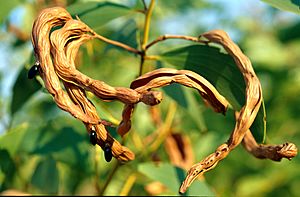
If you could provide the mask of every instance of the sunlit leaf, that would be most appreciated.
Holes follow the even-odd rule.
[[[41,88],[41,85],[37,80],[33,79],[31,80],[27,78],[27,75],[28,71],[24,66],[21,71],[20,71],[15,83],[14,82],[13,91],[11,106],[11,113],[12,115],[19,110],[34,93]]]
[[[0,149],[6,149],[12,157],[13,156],[18,152],[20,145],[22,142],[24,134],[25,134],[28,127],[28,125],[24,124],[20,125],[18,125],[18,127],[11,129],[11,130],[0,137]]]
[[[72,6],[67,7],[67,9],[71,14],[73,17],[77,16],[84,22],[97,32],[98,27],[99,28],[105,24],[113,20],[122,16],[124,16],[133,12],[130,8],[123,5],[109,2],[80,2],[78,3],[70,5]]]
[[[143,163],[138,165],[138,171],[140,172],[149,178],[155,181],[158,181],[164,185],[170,190],[172,196],[173,195],[178,195],[179,188],[181,184],[185,177],[186,173],[183,169],[174,166],[168,163],[163,163],[157,164],[150,162],[152,163]],[[201,195],[206,196],[213,196],[215,195],[207,185],[205,182],[196,180],[190,187],[186,194],[187,195],[197,196]]]
[[[300,14],[300,1],[298,0],[262,0],[262,1],[267,3],[274,7],[278,8],[279,9],[292,12],[298,14]]]
[[[220,52],[218,48],[201,45],[191,45],[189,46],[180,48],[169,51],[164,53],[160,55],[160,60],[169,63],[173,65],[178,69],[184,69],[191,70],[199,74],[205,78],[212,83],[223,96],[229,101],[233,108],[239,110],[242,106],[245,100],[244,95],[245,84],[242,75],[235,64],[233,58],[230,56]]]
[[[210,46],[202,45],[192,45],[172,50],[164,53],[159,56],[160,61],[166,62],[174,66],[178,69],[184,69],[191,70],[199,74],[208,80],[229,102],[232,105],[233,109],[239,111],[245,102],[245,83],[242,75],[235,63],[232,57],[224,53],[220,52],[219,48]],[[253,131],[254,135],[259,142],[263,142],[265,130],[259,130],[266,127],[263,125],[265,124],[263,110],[260,110],[255,122],[251,128]]]

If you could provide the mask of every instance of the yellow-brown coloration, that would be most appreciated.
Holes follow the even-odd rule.
[[[159,104],[163,97],[162,93],[151,89],[167,86],[174,82],[197,90],[207,105],[211,107],[216,112],[225,114],[229,103],[216,89],[210,82],[198,74],[188,70],[179,70],[167,68],[162,68],[146,73],[132,82],[130,88],[120,87],[113,87],[102,81],[93,79],[83,74],[77,70],[74,62],[80,46],[91,39],[102,39],[137,54],[142,55],[141,51],[129,47],[123,44],[106,39],[99,35],[79,20],[73,19],[65,9],[60,7],[53,7],[41,11],[34,23],[32,31],[32,42],[37,62],[41,65],[40,74],[47,90],[53,96],[54,100],[59,107],[84,123],[88,132],[96,131],[97,137],[97,144],[104,149],[107,144],[111,147],[112,153],[115,158],[122,162],[133,160],[135,156],[133,152],[121,144],[108,133],[105,127],[106,122],[101,120],[92,102],[86,97],[86,91],[91,92],[100,99],[104,101],[119,101],[125,104],[122,115],[122,119],[117,130],[122,137],[131,129],[131,119],[135,105],[141,102],[151,106]],[[246,86],[245,94],[246,98],[244,106],[236,114],[236,124],[228,141],[218,147],[216,151],[200,162],[192,166],[179,191],[183,193],[197,177],[207,171],[212,169],[238,145],[242,142],[247,151],[259,158],[266,158],[278,161],[282,158],[290,159],[297,155],[297,147],[291,143],[287,143],[280,145],[258,145],[249,130],[257,114],[262,102],[262,91],[260,83],[253,69],[250,61],[224,31],[216,30],[202,34],[199,38],[180,36],[163,36],[144,46],[145,50],[158,42],[171,38],[178,38],[206,44],[213,43],[221,45],[234,60],[244,78]],[[60,28],[53,30],[54,26]],[[64,90],[60,85],[63,84]]]

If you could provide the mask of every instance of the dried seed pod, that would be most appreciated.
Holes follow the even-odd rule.
[[[121,123],[118,128],[118,134],[123,135],[129,131],[131,124],[131,117],[135,104],[142,102],[150,106],[160,104],[163,95],[150,89],[166,86],[172,83],[177,83],[198,90],[204,101],[216,111],[224,114],[228,106],[228,102],[206,79],[191,71],[164,68],[155,70],[144,75],[132,82],[130,88],[118,87],[113,87],[99,80],[95,80],[83,74],[76,69],[74,61],[80,45],[89,40],[101,37],[81,21],[72,19],[71,15],[63,8],[55,7],[43,10],[39,15],[34,23],[32,33],[32,42],[38,63],[29,70],[28,78],[33,78],[39,72],[47,90],[53,97],[58,106],[83,122],[90,133],[90,140],[93,145],[98,144],[104,151],[104,157],[107,162],[111,161],[113,156],[120,161],[124,162],[135,159],[134,153],[124,146],[123,146],[108,133],[97,113],[95,106],[90,102],[86,96],[85,91],[89,91],[95,94],[99,98],[105,101],[119,100],[125,104]],[[290,159],[297,155],[297,148],[294,144],[290,143],[272,146],[266,145],[267,146],[259,145],[246,133],[250,133],[249,129],[255,118],[261,104],[262,98],[262,92],[260,83],[252,67],[250,60],[246,57],[235,43],[230,39],[226,33],[220,30],[216,30],[202,34],[199,39],[190,39],[193,41],[201,42],[207,44],[211,42],[219,44],[231,55],[244,77],[246,85],[245,93],[246,97],[245,104],[236,116],[236,122],[235,127],[228,141],[217,148],[216,151],[197,164],[193,165],[188,174],[180,189],[181,193],[185,192],[191,183],[200,175],[207,171],[212,169],[234,149],[244,139],[244,144],[246,144],[246,149],[256,156],[262,158],[264,157],[278,161],[282,158],[286,158]],[[130,49],[130,51],[140,54],[136,49]],[[59,29],[53,30],[55,27],[62,27]],[[64,90],[61,86],[61,81],[65,88]],[[205,37],[205,41],[200,40]]]
[[[281,161],[282,158],[286,158],[290,160],[297,155],[298,150],[295,144],[291,143],[286,143],[278,145],[274,145],[258,144],[252,134],[250,130],[248,130],[245,135],[243,139],[242,144],[247,151],[257,158],[262,159],[270,159],[274,161]]]
[[[196,73],[188,70],[179,70],[168,68],[161,68],[149,72],[143,75],[136,79],[132,82],[130,87],[134,89],[141,94],[146,98],[145,100],[151,100],[147,98],[149,90],[153,88],[158,88],[162,87],[167,86],[173,83],[177,83],[197,90],[207,104],[212,107],[214,111],[218,112],[225,114],[228,106],[228,102],[217,90],[212,84],[203,77]],[[161,98],[158,95],[157,98]]]
[[[247,135],[247,133],[255,118],[262,102],[262,92],[261,85],[254,71],[251,63],[247,56],[245,56],[238,46],[230,39],[226,32],[219,30],[214,30],[203,34],[199,37],[205,39],[204,43],[208,43],[210,42],[219,44],[226,50],[228,54],[232,56],[238,68],[243,75],[246,86],[245,93],[246,99],[244,105],[239,112],[236,112],[236,122],[234,130],[232,132],[230,137],[227,142],[219,146],[216,151],[208,156],[200,162],[193,165],[191,169],[188,171],[187,175],[180,188],[179,192],[183,194],[193,181],[199,176],[212,169],[233,150],[236,146],[240,144],[243,139],[246,146],[247,150],[255,154],[259,153],[260,155],[255,156],[265,157],[277,161],[284,157],[289,159],[297,155],[297,148],[293,143],[288,143],[284,145],[270,146],[265,146],[261,149],[256,146],[258,146],[255,140]]]
[[[80,109],[87,117],[99,119],[99,123],[91,125],[91,124],[84,122],[89,132],[92,128],[97,133],[98,141],[97,140],[98,145],[104,149],[104,142],[109,141],[109,144],[111,144],[111,151],[113,156],[121,162],[125,162],[134,159],[134,154],[127,148],[123,146],[108,133],[103,125],[105,123],[98,116],[96,108],[86,96],[84,87],[79,86],[76,81],[69,80],[65,80],[60,76],[66,75],[70,75],[75,74],[71,71],[76,70],[75,62],[74,62],[79,48],[81,44],[90,39],[93,38],[90,34],[75,34],[84,30],[80,25],[86,26],[82,23],[74,21],[70,22],[69,20],[62,28],[58,30],[53,31],[50,37],[52,46],[51,51],[55,67],[57,74],[61,79],[70,98]],[[110,91],[114,91],[114,87],[110,87],[110,89],[106,89],[107,85],[103,82],[104,86],[101,86],[106,94],[111,94]],[[112,100],[107,97],[106,96],[104,100]],[[82,75],[79,71],[78,74]],[[88,81],[84,82],[89,84]],[[90,82],[92,83],[92,78]]]
[[[99,119],[95,119],[85,115],[80,109],[79,106],[75,105],[70,98],[62,88],[60,80],[55,71],[52,58],[50,52],[53,47],[51,45],[49,39],[52,29],[59,26],[63,26],[68,20],[72,20],[71,16],[64,8],[60,7],[53,7],[51,8],[47,8],[41,11],[38,16],[33,25],[32,32],[32,43],[37,61],[39,62],[41,71],[40,74],[43,81],[47,90],[53,97],[58,107],[59,107],[63,110],[68,112],[77,118],[87,123],[95,124],[99,123]]]

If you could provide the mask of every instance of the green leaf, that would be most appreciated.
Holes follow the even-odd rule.
[[[168,163],[161,163],[157,164],[152,162],[150,163],[145,163],[139,164],[138,169],[138,171],[154,181],[158,181],[164,185],[170,190],[171,194],[168,195],[178,195],[178,192],[181,184],[185,177],[186,173],[183,169],[174,166]],[[198,195],[209,196],[213,196],[215,195],[205,182],[203,181],[196,180],[190,187],[186,193],[185,195],[200,196]]]
[[[267,3],[276,8],[287,11],[292,12],[298,14],[300,14],[300,1],[298,0],[262,0],[262,1]]]
[[[49,194],[57,194],[58,190],[59,182],[59,175],[56,162],[50,157],[46,157],[45,159],[40,161],[37,166],[32,177],[31,181],[34,186],[38,188],[41,192]]]
[[[77,16],[90,27],[96,31],[98,29],[105,24],[115,19],[129,14],[133,12],[130,8],[123,5],[109,2],[81,2],[70,5],[67,9],[73,17]]]
[[[19,149],[20,145],[27,130],[28,126],[27,124],[21,124],[11,130],[0,137],[0,149],[6,149],[12,157],[16,154]]]
[[[92,148],[92,145],[89,144],[88,134],[83,129],[82,133],[83,134],[79,133],[71,127],[67,127],[63,126],[59,129],[52,126],[52,124],[47,124],[49,125],[39,130],[40,134],[44,134],[43,136],[39,136],[39,138],[34,138],[35,140],[39,139],[36,143],[36,148],[30,153],[35,154],[46,155],[50,155],[56,160],[68,164],[77,168],[84,168],[88,160],[89,152],[88,153],[89,147]],[[60,124],[59,122],[55,124]]]
[[[206,131],[207,129],[206,125],[204,121],[200,106],[199,105],[192,91],[188,88],[181,85],[175,83],[168,86],[163,87],[164,92],[174,100],[181,106],[184,108],[187,113],[186,115],[190,116],[189,117],[188,119],[192,120],[194,124],[196,124],[198,128],[201,131]]]
[[[192,45],[180,48],[164,53],[158,58],[162,61],[169,63],[173,65],[178,69],[184,69],[191,70],[199,74],[208,80],[211,84],[215,86],[220,93],[230,102],[234,109],[239,110],[242,106],[245,101],[244,94],[245,85],[244,80],[232,57],[220,52],[219,48],[202,45]]]
[[[112,34],[111,39],[114,40],[118,41],[122,43],[130,46],[134,48],[136,48],[138,47],[137,38],[137,32],[138,30],[136,22],[132,19],[128,20],[128,21]],[[106,48],[106,50],[116,47],[113,45],[108,45]],[[117,46],[116,48],[118,48]]]
[[[41,88],[41,84],[35,79],[30,80],[30,79],[27,78],[27,73],[28,71],[24,66],[21,71],[20,71],[15,83],[14,82],[13,91],[11,106],[11,115],[12,115],[20,109],[32,95]]]
[[[278,32],[278,37],[282,43],[286,43],[289,42],[294,41],[300,38],[300,33],[299,35],[300,29],[300,23],[298,22],[296,23],[294,23],[286,27],[281,28]]]
[[[5,149],[0,149],[0,173],[1,171],[4,175],[3,179],[3,183],[0,178],[0,191],[6,189],[6,187],[10,187],[10,185],[13,179],[16,172],[16,167],[14,162],[11,156],[7,150]]]
[[[204,45],[190,45],[188,46],[172,50],[164,53],[159,56],[159,60],[168,63],[172,65],[177,69],[182,69],[191,70],[199,74],[208,80],[229,102],[232,105],[233,109],[239,111],[245,102],[245,84],[244,79],[242,75],[231,56],[220,51],[220,48]],[[265,118],[265,114],[262,114],[264,110],[260,110],[258,116],[260,119],[256,118],[254,126],[250,128],[253,130],[254,135],[259,142],[263,141],[264,137],[265,130],[260,130],[261,128],[265,128]]]
[[[183,92],[184,87],[178,84],[171,84],[171,85],[163,87],[163,89],[166,93],[169,96],[174,99],[177,103],[183,107],[187,108],[188,106],[188,102]]]
[[[250,130],[252,133],[255,139],[260,143],[265,143],[266,137],[266,113],[264,101],[262,101],[262,103],[257,115],[253,123],[250,128]]]

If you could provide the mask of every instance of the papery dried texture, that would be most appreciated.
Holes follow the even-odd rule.
[[[33,25],[32,32],[32,37],[31,37],[37,62],[38,62],[41,68],[40,70],[40,74],[44,82],[46,90],[53,96],[56,103],[61,109],[70,113],[75,117],[85,122],[89,123],[98,124],[99,120],[90,118],[81,112],[80,108],[74,104],[67,94],[63,90],[60,84],[60,80],[56,74],[51,57],[50,52],[51,47],[49,39],[51,29],[60,26],[64,25],[67,21],[72,19],[69,13],[63,8],[57,7],[44,9],[40,12]]]
[[[41,66],[41,75],[47,89],[53,96],[55,101],[60,108],[68,112],[85,123],[89,133],[93,129],[97,134],[99,140],[98,143],[103,149],[108,143],[111,148],[113,155],[122,161],[132,160],[135,156],[131,151],[112,138],[105,129],[104,125],[99,123],[103,123],[98,116],[94,107],[90,101],[86,98],[84,90],[90,91],[103,100],[108,101],[115,100],[119,100],[125,103],[132,103],[143,102],[150,105],[158,104],[161,99],[160,94],[151,94],[147,92],[144,96],[131,89],[120,87],[114,88],[101,81],[95,80],[81,73],[76,69],[74,61],[80,45],[85,42],[96,37],[96,33],[79,20],[73,20],[69,14],[65,9],[58,7],[54,7],[43,10],[37,18],[33,26],[32,40],[37,60]],[[61,79],[67,91],[68,95],[63,91],[60,84]],[[61,28],[50,33],[53,28],[61,25]],[[49,42],[49,36],[51,40],[51,46]],[[51,54],[53,59],[52,63]],[[159,96],[156,98],[152,97]]]
[[[61,57],[58,55],[53,57],[56,64],[56,71],[62,80],[67,81],[71,81],[81,87],[85,89],[94,93],[98,97],[103,100],[108,101],[115,100],[119,100],[127,104],[126,109],[132,108],[133,111],[133,105],[138,102],[143,102],[149,105],[155,105],[161,102],[162,96],[160,92],[151,91],[140,94],[133,90],[128,88],[118,87],[114,88],[101,81],[93,79],[85,75],[80,72],[74,67],[70,67],[65,59],[66,57]],[[53,46],[52,50],[58,54],[63,53],[64,49],[62,48],[71,40],[73,40],[79,37],[86,37],[86,39],[90,39],[95,38],[95,34],[90,28],[80,21],[76,20],[70,20],[59,30],[54,31],[51,35],[52,45]],[[130,129],[131,125],[129,117],[126,120],[126,110],[123,113],[123,118],[118,128],[119,134],[123,136],[126,132],[121,131],[127,131]]]
[[[212,84],[204,78],[198,74],[192,71],[186,70],[179,70],[168,68],[160,68],[149,72],[141,76],[132,82],[130,87],[140,93],[146,92],[153,88],[158,88],[166,86],[175,83],[181,84],[185,86],[193,88],[197,90],[207,104],[211,106],[216,112],[220,112],[224,114],[226,112],[228,105],[228,101],[221,95],[218,92]]]
[[[256,116],[261,104],[262,100],[262,92],[260,83],[252,67],[250,60],[244,55],[240,49],[229,37],[224,31],[220,30],[214,30],[201,35],[199,39],[204,38],[204,42],[210,43],[211,42],[216,43],[222,45],[228,54],[232,56],[236,64],[243,75],[246,86],[245,93],[245,104],[241,109],[237,118],[236,117],[236,122],[235,127],[227,143],[223,144],[217,148],[217,150],[213,153],[197,164],[196,164],[189,170],[187,175],[180,188],[180,192],[183,194],[190,185],[197,177],[205,172],[214,168],[220,160],[224,159],[229,153],[233,149],[241,142],[246,132],[252,124]]]
[[[79,48],[81,44],[88,40],[94,38],[87,34],[76,35],[76,34],[69,35],[69,34],[73,28],[75,33],[78,27],[77,22],[69,21],[59,30],[55,30],[51,35],[51,42],[52,46],[57,46],[51,48],[51,53],[54,60],[54,65],[58,72],[57,72],[59,77],[60,75],[59,69],[58,69],[60,61],[64,61],[64,66],[69,66],[65,70],[66,74],[73,74],[68,71],[76,69],[74,62]],[[108,133],[105,128],[102,120],[101,123],[96,125],[85,123],[88,132],[95,131],[97,134],[97,144],[104,150],[105,146],[109,145],[111,148],[113,156],[122,162],[132,160],[134,159],[134,154],[127,148],[123,146]],[[69,95],[72,100],[75,104],[79,106],[83,113],[90,117],[99,119],[97,112],[95,107],[90,100],[86,97],[85,90],[72,81],[68,81],[62,80]]]
[[[180,193],[184,193],[186,190],[194,180],[205,172],[214,168],[220,160],[224,159],[229,153],[232,150],[246,137],[245,141],[251,146],[246,148],[250,151],[250,147],[254,148],[256,143],[253,137],[249,141],[249,135],[244,136],[247,133],[255,118],[261,105],[262,99],[262,92],[260,83],[252,67],[250,60],[244,55],[240,49],[229,37],[223,30],[215,30],[203,34],[199,37],[199,41],[207,44],[211,42],[219,44],[232,56],[236,64],[243,75],[246,86],[245,93],[246,100],[244,105],[239,112],[236,113],[236,124],[227,143],[220,145],[215,152],[210,155],[200,162],[192,166],[187,175],[180,188]],[[296,155],[297,149],[294,144],[278,145],[281,149],[277,151],[273,151],[271,155],[267,155],[272,152],[264,153],[262,154],[270,159],[279,159],[276,157],[285,157],[289,159]],[[271,147],[273,148],[277,146],[265,146],[262,150],[266,150]],[[255,145],[251,144],[255,142]]]
[[[216,112],[225,114],[228,106],[228,102],[215,88],[211,83],[201,76],[196,73],[192,71],[186,70],[179,70],[168,68],[162,68],[146,73],[135,80],[131,83],[130,87],[139,93],[143,95],[147,95],[147,94],[151,89],[156,88],[167,86],[173,83],[177,83],[197,90],[207,105],[211,106],[214,110]],[[129,128],[125,123],[129,123],[131,121],[127,119],[122,121],[122,127],[118,127],[119,133],[123,133],[129,132],[126,130],[126,126]],[[132,114],[134,106],[131,106],[126,105],[123,112],[124,113],[126,109],[127,114],[128,113],[126,117],[131,117],[130,111]],[[131,110],[128,109],[131,107]]]
[[[67,61],[61,57],[53,60],[57,63],[56,71],[62,80],[67,81],[71,81],[84,89],[93,93],[99,98],[106,101],[117,100],[127,104],[134,104],[139,102],[143,102],[149,105],[157,104],[160,102],[160,98],[156,98],[154,94],[147,94],[143,95],[129,88],[119,87],[114,87],[110,86],[104,82],[99,80],[95,80],[85,75],[79,71],[75,68],[69,67]],[[53,50],[63,52],[65,44],[71,40],[84,36],[88,37],[89,39],[96,38],[96,33],[87,26],[87,25],[80,21],[76,20],[69,20],[61,29],[57,30],[51,34],[51,40],[56,42],[52,42]],[[150,99],[144,99],[147,95]]]
[[[93,131],[97,132],[97,144],[104,150],[106,143],[107,145],[108,143],[111,148],[113,156],[117,159],[123,162],[131,160],[133,160],[135,156],[133,152],[127,148],[128,147],[123,146],[108,133],[104,125],[102,124],[93,125],[88,123],[84,123],[89,133]],[[97,114],[96,108],[94,106],[86,97],[84,90],[79,87],[74,85],[70,83],[64,82],[65,87],[68,92],[74,103],[76,103],[86,115],[100,119]]]
[[[278,145],[273,145],[257,144],[257,143],[252,134],[250,130],[248,130],[245,135],[243,139],[242,143],[246,150],[252,154],[254,156],[260,159],[270,159],[274,161],[281,161],[282,158],[286,158],[290,160],[292,158],[296,156],[298,150],[295,144],[291,143],[286,143]]]
[[[84,90],[80,87],[79,87],[72,81],[62,80],[67,93],[64,92],[60,85],[61,76],[57,73],[58,67],[56,60],[54,66],[51,58],[50,51],[52,52],[52,56],[54,59],[58,58],[56,54],[61,54],[68,68],[72,68],[75,69],[74,60],[80,45],[86,41],[93,38],[90,34],[84,34],[72,36],[68,36],[70,32],[62,32],[62,34],[57,41],[63,43],[61,48],[57,51],[50,44],[49,38],[50,36],[50,31],[55,27],[60,26],[64,27],[65,23],[72,24],[75,29],[76,29],[77,22],[69,22],[73,20],[69,14],[65,9],[58,7],[53,8],[49,8],[42,11],[37,18],[33,26],[32,37],[32,41],[34,48],[36,57],[41,67],[41,76],[49,93],[53,95],[55,101],[60,108],[70,113],[75,117],[83,121],[90,132],[92,129],[96,131],[98,139],[98,143],[102,148],[108,143],[111,147],[113,155],[118,159],[122,161],[126,161],[134,159],[134,155],[128,148],[124,147],[110,136],[103,125],[98,123],[102,122],[98,116],[95,108],[91,102],[86,97]],[[60,39],[64,37],[67,40]]]

